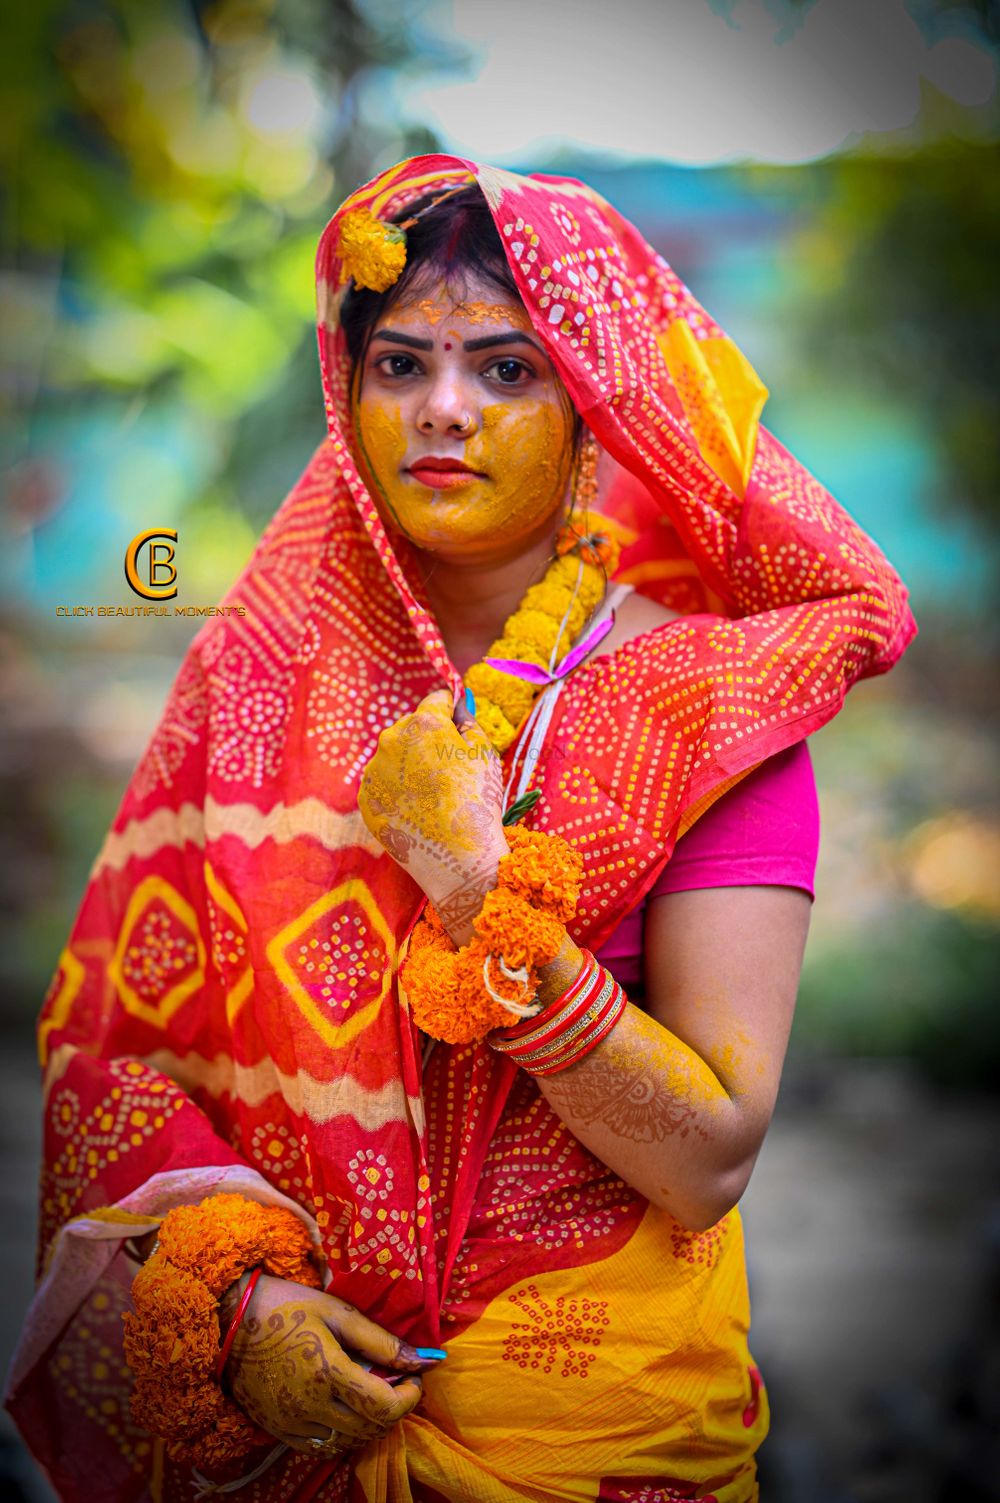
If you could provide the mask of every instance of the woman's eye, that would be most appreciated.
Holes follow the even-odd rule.
[[[512,358],[506,358],[494,362],[483,374],[487,376],[493,376],[502,384],[520,384],[534,377],[534,371],[520,360]]]
[[[380,370],[391,376],[406,376],[413,373],[417,368],[416,363],[411,356],[400,353],[392,353],[380,358],[377,363]]]

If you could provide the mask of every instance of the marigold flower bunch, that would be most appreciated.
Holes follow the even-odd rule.
[[[211,1467],[224,1466],[271,1439],[245,1416],[213,1378],[220,1347],[219,1297],[249,1267],[261,1265],[266,1273],[316,1288],[322,1284],[313,1260],[309,1231],[297,1215],[281,1207],[264,1206],[236,1194],[218,1194],[194,1206],[180,1206],[167,1213],[160,1226],[157,1246],[131,1285],[134,1311],[124,1314],[124,1355],[136,1378],[130,1409],[136,1423],[165,1440],[168,1454],[178,1462]]]
[[[492,996],[484,981],[484,966],[493,990],[517,1005],[532,1001],[539,985],[539,968],[554,959],[563,944],[566,923],[575,912],[583,877],[583,858],[561,837],[553,833],[527,830],[515,825],[504,828],[510,850],[499,863],[497,886],[487,894],[475,923],[476,937],[458,950],[430,904],[413,932],[400,977],[414,1020],[426,1034],[450,1044],[480,1041],[494,1029],[509,1026],[515,1013]],[[526,979],[514,980],[503,973],[498,957],[512,970],[524,968]]]

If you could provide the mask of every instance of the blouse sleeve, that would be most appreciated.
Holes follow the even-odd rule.
[[[666,893],[723,886],[778,885],[802,888],[813,898],[819,839],[819,812],[815,780],[808,748],[803,741],[770,758],[720,798],[678,842],[670,861],[647,896],[651,899]]]

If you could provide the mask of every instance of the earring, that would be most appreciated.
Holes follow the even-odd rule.
[[[571,505],[571,517],[579,507],[579,519],[586,526],[589,520],[589,513],[596,508],[597,486],[598,444],[592,433],[586,429],[580,452]]]
[[[555,553],[557,557],[569,553],[577,554],[584,562],[604,568],[614,546],[606,532],[592,532],[598,492],[597,474],[599,447],[592,433],[587,429],[579,454],[569,516],[565,524],[557,531],[555,539]]]

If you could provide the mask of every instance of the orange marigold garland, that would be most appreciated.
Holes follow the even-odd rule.
[[[235,1194],[219,1194],[193,1206],[179,1206],[163,1217],[156,1248],[131,1285],[134,1311],[124,1314],[124,1355],[136,1378],[130,1406],[135,1423],[164,1439],[169,1456],[182,1463],[216,1468],[242,1458],[248,1450],[272,1439],[253,1424],[213,1379],[220,1342],[218,1298],[248,1267],[261,1265],[265,1272],[318,1289],[322,1283],[312,1259],[312,1241],[301,1218],[281,1207],[264,1206]]]
[[[575,912],[583,875],[582,857],[559,835],[509,826],[504,829],[511,851],[499,862],[497,886],[487,894],[475,923],[476,938],[457,950],[431,904],[412,933],[401,976],[411,1012],[418,1026],[432,1037],[451,1044],[478,1041],[495,1029],[508,1027],[538,990],[540,967],[555,958],[563,942],[566,922]],[[502,966],[520,973],[513,979]],[[489,987],[511,1005],[495,999]]]
[[[618,566],[622,543],[616,533],[623,534],[621,527],[587,506],[582,519],[565,524],[556,535],[555,558],[540,581],[529,588],[517,611],[508,618],[498,639],[493,642],[486,659],[469,667],[462,679],[476,698],[476,718],[500,755],[512,742],[542,686],[526,680],[513,670],[494,667],[495,662],[514,662],[551,670],[569,649],[605,593],[606,583]],[[583,451],[596,466],[596,447],[590,442]]]

